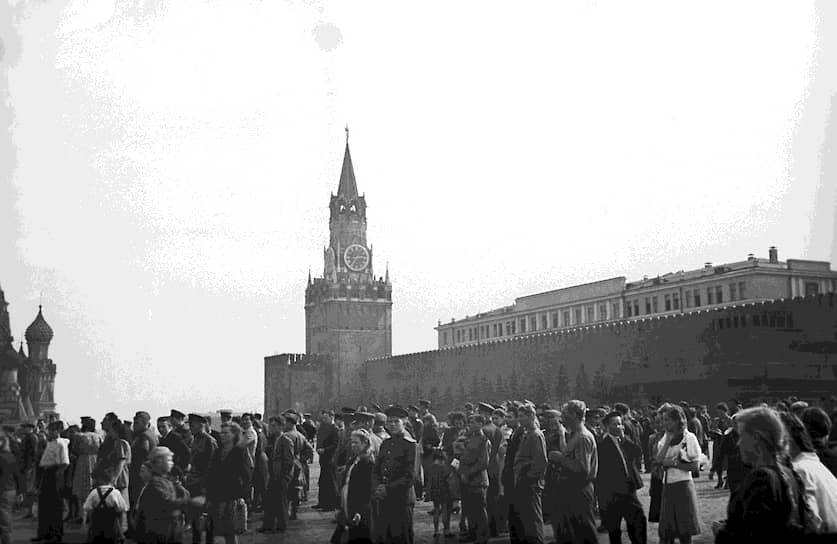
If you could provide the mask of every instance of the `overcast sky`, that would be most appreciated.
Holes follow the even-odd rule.
[[[347,123],[358,187],[366,196],[376,275],[389,263],[393,289],[393,346],[395,354],[434,349],[436,322],[512,303],[517,296],[620,275],[633,279],[767,254],[769,245],[778,245],[780,257],[834,260],[837,165],[835,7],[828,2],[569,2],[424,2],[419,5],[385,2],[52,0],[0,1],[0,122],[10,130],[0,133],[0,283],[6,292],[14,335],[19,338],[36,314],[42,292],[45,317],[56,332],[50,353],[57,366],[56,400],[65,420],[114,410],[126,419],[136,411],[259,409],[263,406],[263,356],[304,350],[304,289],[309,267],[321,276],[323,247],[328,241],[328,198],[337,190]]]

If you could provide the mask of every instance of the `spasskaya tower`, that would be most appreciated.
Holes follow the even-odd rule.
[[[350,403],[362,397],[360,378],[362,365],[367,359],[388,356],[392,353],[391,327],[392,289],[387,268],[384,276],[374,276],[372,247],[367,241],[367,207],[365,195],[359,195],[348,142],[348,128],[346,128],[347,139],[337,193],[330,196],[329,245],[324,251],[323,277],[312,278],[309,274],[305,297],[306,331],[306,355],[329,355],[332,367],[331,386],[333,398]]]

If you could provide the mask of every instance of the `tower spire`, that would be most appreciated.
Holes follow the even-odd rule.
[[[348,124],[345,129],[346,133],[346,145],[337,195],[347,201],[355,200],[358,196],[358,191],[349,148],[348,139]]]

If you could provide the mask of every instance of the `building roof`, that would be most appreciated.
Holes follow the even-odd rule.
[[[39,311],[35,319],[25,331],[25,337],[28,343],[49,343],[53,338],[53,331],[44,318],[42,312],[42,306],[39,304]]]
[[[357,199],[358,193],[356,181],[348,143],[347,140],[344,156],[337,196],[349,201]]]

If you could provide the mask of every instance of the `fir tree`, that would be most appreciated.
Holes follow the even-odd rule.
[[[580,364],[576,378],[574,395],[577,400],[585,400],[589,396],[590,390],[590,381],[583,364]]]
[[[555,386],[555,392],[557,399],[561,404],[570,400],[571,390],[569,380],[565,367],[562,363],[558,368]]]

